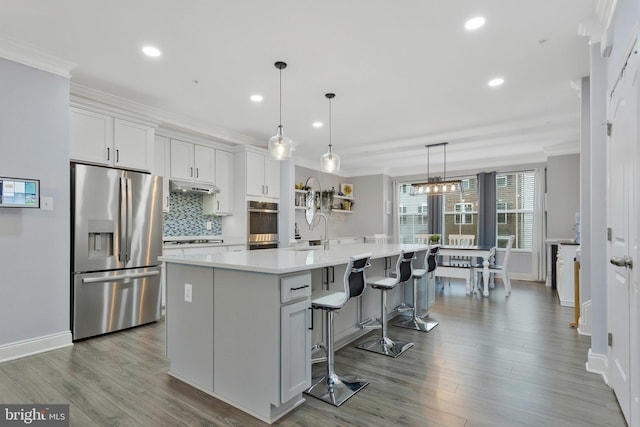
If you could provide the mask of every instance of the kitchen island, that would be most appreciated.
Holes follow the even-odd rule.
[[[170,361],[169,374],[270,424],[304,402],[302,392],[311,385],[311,344],[323,340],[321,313],[311,313],[310,295],[313,289],[340,290],[343,286],[342,279],[350,256],[365,253],[372,253],[372,264],[366,275],[383,275],[394,269],[396,256],[403,250],[418,252],[414,267],[421,268],[427,245],[358,243],[332,246],[329,250],[318,247],[271,249],[265,250],[164,256],[159,259],[166,264],[167,290],[166,320],[167,340],[167,356]],[[379,315],[379,292],[368,290],[359,300],[351,300],[340,311],[335,327],[338,347],[368,333],[358,326],[362,319]],[[400,287],[390,296],[389,307],[393,307],[410,295],[411,285]]]

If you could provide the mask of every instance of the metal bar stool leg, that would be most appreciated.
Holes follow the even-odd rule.
[[[413,277],[413,303],[412,316],[401,320],[395,323],[394,326],[406,328],[426,332],[428,332],[438,325],[438,322],[430,317],[428,312],[423,318],[418,317],[417,313],[418,299],[418,282],[421,277]],[[428,298],[428,291],[427,293],[427,300]]]
[[[381,336],[374,340],[366,342],[357,346],[358,348],[392,357],[397,357],[410,348],[415,343],[400,341],[392,341],[387,335],[387,315],[386,311],[387,293],[387,289],[380,288],[381,294]]]
[[[368,380],[352,376],[339,377],[334,370],[334,362],[335,358],[334,351],[334,310],[328,309],[325,317],[327,334],[326,338],[327,358],[326,375],[312,379],[312,386],[304,392],[335,406],[339,406],[356,393],[369,384]]]

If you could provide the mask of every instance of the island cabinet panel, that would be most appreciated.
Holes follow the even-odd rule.
[[[214,269],[214,345],[215,351],[214,376],[214,394],[262,419],[273,420],[302,402],[300,392],[310,386],[310,334],[308,330],[311,286],[310,274],[278,275],[221,269]],[[301,294],[282,289],[283,280],[291,277],[309,277],[305,279],[290,281],[298,287],[308,284],[308,291]],[[283,298],[284,290],[289,295],[295,295],[294,299]]]
[[[310,299],[303,300],[283,306],[281,310],[281,373],[280,377],[281,389],[281,403],[286,402],[298,396],[311,385],[311,367],[310,358],[311,350],[310,315],[309,311]]]
[[[167,356],[170,361],[170,374],[196,387],[212,393],[214,386],[213,373],[214,357],[214,345],[213,286],[214,280],[212,268],[166,263],[166,270],[168,286],[166,312]],[[191,302],[187,302],[190,294]]]

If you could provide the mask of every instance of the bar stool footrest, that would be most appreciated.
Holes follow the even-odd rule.
[[[405,303],[403,303],[399,305],[393,309],[398,312],[404,312],[411,311],[413,310],[413,306]]]
[[[380,319],[372,317],[363,321],[359,324],[360,328],[365,329],[381,329],[382,325]]]

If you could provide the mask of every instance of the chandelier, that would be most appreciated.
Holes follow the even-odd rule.
[[[446,147],[449,142],[441,142],[443,143],[430,144],[426,145],[427,151],[427,173],[426,182],[414,183],[411,185],[410,194],[414,196],[423,194],[428,195],[459,193],[462,189],[461,180],[446,180]],[[429,177],[430,151],[430,147],[442,146],[444,151],[444,162],[443,175],[442,179]]]

